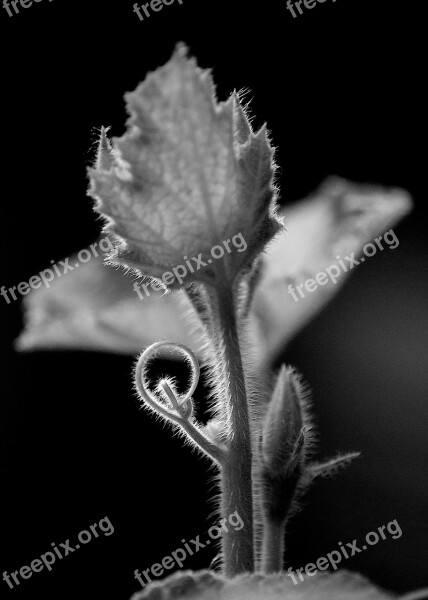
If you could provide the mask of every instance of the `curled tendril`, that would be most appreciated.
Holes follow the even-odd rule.
[[[135,384],[140,397],[148,407],[166,420],[179,426],[191,442],[216,462],[220,464],[224,462],[225,454],[224,449],[217,445],[204,434],[193,417],[193,400],[192,395],[196,388],[199,380],[200,372],[199,364],[195,356],[188,347],[171,341],[163,341],[152,344],[140,356],[135,369]],[[185,393],[179,394],[175,388],[174,383],[170,378],[163,378],[157,384],[154,390],[150,389],[147,374],[149,362],[157,357],[168,353],[181,355],[190,368],[190,383]],[[168,402],[163,402],[160,396]]]
[[[153,344],[146,349],[141,355],[138,362],[136,370],[136,383],[140,393],[142,389],[156,406],[156,411],[166,417],[179,417],[186,420],[186,415],[189,411],[188,406],[193,404],[192,396],[197,386],[199,380],[200,370],[198,362],[191,350],[185,346],[177,343],[160,341]],[[147,367],[150,362],[161,354],[178,354],[182,356],[190,368],[190,384],[187,390],[182,394],[178,394],[172,381],[168,378],[161,379],[158,383],[155,389],[169,401],[172,409],[160,402],[159,397],[155,392],[150,389],[147,377]]]
[[[179,398],[177,397],[177,393],[172,384],[167,379],[163,379],[159,381],[157,388],[167,397],[171,404],[173,408],[183,419],[188,420],[193,416],[193,405],[192,398],[188,398],[179,403]]]

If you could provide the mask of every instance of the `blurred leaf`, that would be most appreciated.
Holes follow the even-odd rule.
[[[313,293],[305,292],[305,297],[296,302],[288,291],[288,286],[302,284],[333,264],[338,264],[336,256],[346,257],[354,253],[356,258],[361,255],[364,245],[388,230],[412,209],[412,201],[405,191],[397,189],[387,190],[377,186],[357,184],[335,177],[326,180],[315,193],[308,198],[284,209],[281,213],[284,217],[287,230],[284,235],[279,235],[268,247],[264,258],[262,279],[255,295],[252,307],[252,328],[259,343],[256,349],[260,361],[270,363],[276,355],[308,321],[316,315],[343,286],[352,271],[342,271],[335,285],[330,279],[326,285],[319,285]]]
[[[256,290],[250,316],[250,325],[256,337],[259,361],[271,361],[277,352],[320,310],[341,287],[350,274],[343,272],[335,285],[330,282],[296,303],[287,291],[288,283],[298,284],[334,263],[336,254],[361,253],[364,244],[390,228],[411,209],[411,201],[406,192],[353,184],[337,178],[328,180],[313,196],[283,210],[287,225],[287,233],[274,239],[263,256],[263,267],[259,284]],[[135,353],[154,341],[168,338],[187,345],[198,352],[199,346],[198,338],[192,334],[184,317],[185,311],[182,294],[171,294],[161,297],[158,292],[141,301],[133,289],[133,278],[122,271],[102,264],[100,259],[94,258],[79,269],[53,281],[50,289],[42,288],[31,292],[25,299],[26,327],[18,342],[18,349],[23,350],[70,348]]]
[[[23,351],[43,349],[44,350],[77,349],[136,354],[145,346],[161,338],[175,338],[188,345],[192,345],[188,327],[184,321],[184,311],[176,296],[171,294],[162,297],[158,291],[141,301],[133,290],[133,278],[117,268],[113,268],[103,264],[102,258],[95,258],[64,276],[53,281],[50,288],[43,287],[33,291],[24,301],[25,313],[25,329],[17,341],[17,349]],[[73,265],[77,260],[77,255],[69,260]]]

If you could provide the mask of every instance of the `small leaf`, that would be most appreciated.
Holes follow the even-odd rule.
[[[110,258],[113,263],[132,268],[139,273],[158,278],[188,258],[199,257],[208,265],[187,275],[186,283],[196,280],[215,285],[222,280],[232,281],[240,271],[251,266],[254,260],[281,227],[275,213],[275,200],[273,152],[265,126],[254,134],[236,93],[226,102],[218,103],[214,96],[214,86],[210,73],[198,68],[194,59],[187,58],[185,48],[180,45],[169,62],[148,76],[136,90],[126,96],[130,117],[126,135],[113,141],[117,160],[111,168],[98,167],[90,171],[92,182],[90,193],[97,201],[96,210],[107,219],[106,229],[116,234],[116,248]],[[247,247],[243,252],[225,253],[222,259],[211,260],[211,248],[239,234],[245,239]]]
[[[115,159],[113,151],[109,140],[107,136],[108,128],[101,127],[100,137],[97,150],[96,169],[101,170],[110,170],[115,164]]]
[[[320,463],[313,463],[308,466],[304,474],[311,479],[318,477],[325,477],[334,475],[344,468],[350,465],[352,461],[360,456],[360,452],[354,452],[343,455],[337,457],[328,461]]]

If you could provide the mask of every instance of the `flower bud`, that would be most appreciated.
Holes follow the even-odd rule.
[[[293,505],[305,467],[306,448],[310,438],[308,434],[310,430],[304,410],[304,394],[298,378],[293,370],[283,366],[279,373],[265,419],[264,428],[262,436],[261,457],[262,504],[264,515],[268,522],[280,524],[284,523]]]
[[[262,441],[262,455],[265,468],[273,475],[284,473],[295,452],[302,452],[304,448],[297,448],[299,439],[304,425],[304,419],[301,402],[301,387],[294,370],[283,365],[279,373],[265,420]]]

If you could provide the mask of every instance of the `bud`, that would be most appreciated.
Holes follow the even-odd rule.
[[[305,467],[306,450],[309,438],[308,433],[310,429],[304,409],[304,391],[296,374],[292,369],[283,366],[279,372],[268,410],[266,415],[262,437],[261,454],[262,503],[264,515],[269,523],[284,523],[293,505]]]
[[[296,452],[300,455],[303,451],[302,445],[301,437],[304,420],[301,399],[301,386],[295,373],[292,369],[283,365],[279,373],[265,420],[262,441],[262,455],[265,468],[273,475],[279,475],[284,472]]]

